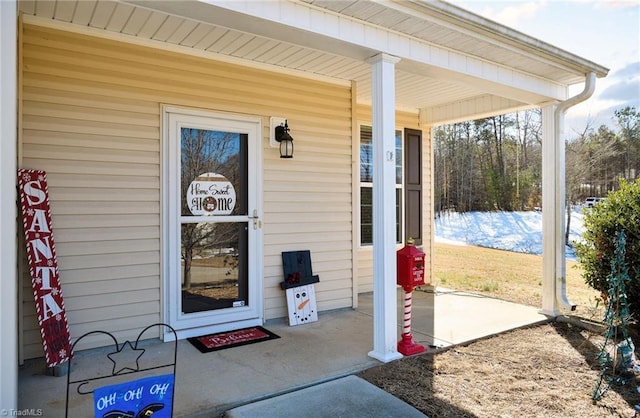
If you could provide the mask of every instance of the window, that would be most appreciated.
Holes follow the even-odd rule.
[[[360,127],[360,244],[364,246],[373,244],[373,202],[372,198],[373,184],[373,155],[372,132],[371,126],[363,126]],[[403,149],[402,130],[395,131],[396,165],[396,240],[399,244],[403,242]]]

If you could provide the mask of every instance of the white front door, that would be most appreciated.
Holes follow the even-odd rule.
[[[255,118],[167,107],[164,111],[165,148],[164,165],[165,180],[164,253],[165,321],[177,330],[180,338],[262,324],[262,259],[260,179],[261,118]]]

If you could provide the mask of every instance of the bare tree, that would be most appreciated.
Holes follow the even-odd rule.
[[[453,208],[459,211],[480,210],[506,210],[541,207],[541,153],[542,149],[541,138],[542,121],[540,108],[522,112],[439,127],[434,131],[436,201],[438,210]],[[566,144],[567,208],[589,196],[605,196],[607,192],[618,187],[618,177],[624,177],[630,180],[640,177],[640,113],[632,106],[614,112],[619,129],[615,131],[604,125],[594,129],[591,121]]]

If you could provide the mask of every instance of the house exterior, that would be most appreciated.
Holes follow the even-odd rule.
[[[538,106],[543,110],[545,257],[542,312],[555,316],[563,302],[564,252],[562,232],[564,192],[561,129],[564,109],[588,97],[597,77],[605,76],[608,69],[443,2],[403,1],[143,1],[1,1],[0,5],[1,105],[1,236],[18,237],[15,182],[17,168],[46,170],[60,276],[72,339],[96,329],[109,331],[120,339],[131,339],[146,325],[164,321],[177,329],[179,338],[252,325],[287,315],[281,252],[310,249],[314,271],[321,279],[315,286],[318,311],[356,307],[359,292],[374,292],[374,339],[370,355],[384,362],[397,358],[395,252],[409,236],[419,241],[427,255],[426,281],[432,279],[432,167],[431,128],[435,125],[477,118]],[[1,405],[15,405],[16,369],[18,362],[44,355],[22,240],[3,239],[0,245],[2,337],[0,347]],[[282,158],[273,132],[285,120],[294,144],[293,158]],[[569,99],[568,86],[585,82],[585,93]]]

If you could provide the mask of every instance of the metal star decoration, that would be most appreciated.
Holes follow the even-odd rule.
[[[127,371],[136,372],[141,370],[138,363],[139,358],[145,353],[145,349],[139,349],[133,346],[130,341],[125,341],[117,351],[107,354],[107,356],[113,364],[113,368],[112,375],[117,375]],[[133,364],[134,355],[135,357],[135,368],[131,367]],[[119,363],[123,367],[117,368]],[[127,350],[126,347],[130,347]]]

